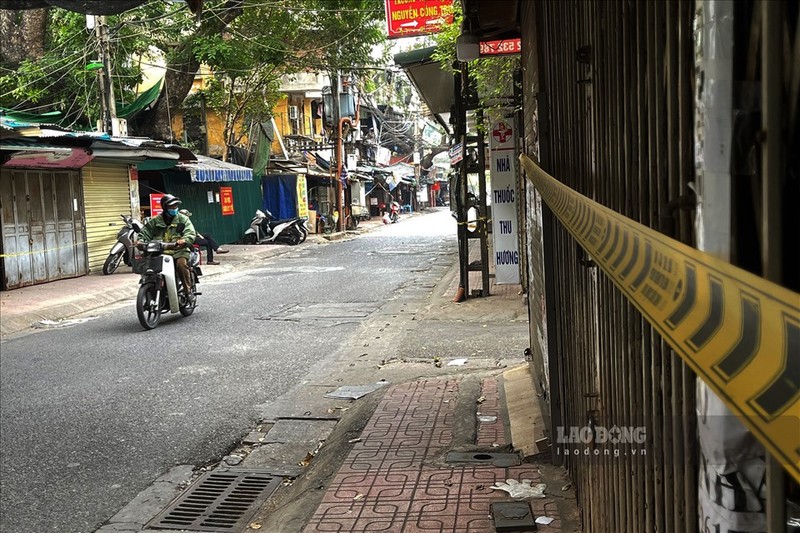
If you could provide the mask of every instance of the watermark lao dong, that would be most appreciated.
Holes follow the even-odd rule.
[[[646,455],[645,443],[647,439],[646,428],[642,426],[614,426],[609,428],[604,426],[557,426],[555,453],[559,455],[610,456],[616,457],[625,456]]]

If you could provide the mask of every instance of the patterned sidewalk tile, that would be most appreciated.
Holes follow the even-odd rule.
[[[495,378],[487,378],[482,380],[481,385],[481,395],[485,400],[478,406],[478,412],[479,416],[492,417],[496,417],[493,422],[485,421],[479,421],[477,440],[479,446],[506,445],[505,427],[498,387],[498,380]]]
[[[542,477],[533,465],[521,465],[505,469],[486,465],[450,467],[425,466],[435,454],[452,445],[453,417],[458,389],[457,380],[433,380],[400,384],[389,389],[340,469],[332,481],[305,532],[358,532],[381,531],[396,533],[448,532],[453,533],[487,533],[495,530],[490,514],[490,504],[495,501],[510,501],[505,491],[492,490],[490,486],[508,479],[529,480],[535,485]],[[485,427],[484,437],[494,439],[505,435],[500,413],[500,402],[497,393],[497,379],[484,380],[482,392],[488,399],[480,408],[483,413],[491,409],[498,414],[499,425],[490,424]],[[551,500],[541,499],[530,502],[536,515],[545,515],[557,519],[549,526],[540,526],[540,531],[559,531],[560,523],[556,506]]]

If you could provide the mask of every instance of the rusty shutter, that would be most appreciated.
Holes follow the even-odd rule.
[[[1,168],[0,173],[0,226],[2,230],[2,239],[0,243],[0,276],[4,290],[86,274],[86,250],[82,219],[81,194],[78,173],[73,171],[58,171],[31,169],[13,169]]]
[[[100,272],[110,249],[116,241],[116,236],[123,223],[120,214],[131,215],[130,189],[127,163],[123,164],[93,161],[82,169],[89,266],[90,272]]]

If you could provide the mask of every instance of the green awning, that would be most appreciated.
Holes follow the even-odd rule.
[[[23,111],[18,111],[0,107],[0,114],[14,121],[22,123],[33,124],[47,123],[52,124],[57,123],[64,118],[62,111],[55,111],[39,114],[30,113]]]
[[[162,79],[150,88],[139,95],[134,101],[127,105],[117,102],[117,118],[130,119],[146,108],[159,97],[164,80]],[[0,106],[0,114],[16,122],[30,124],[59,124],[65,117],[61,111],[54,111],[38,114],[4,108]]]
[[[129,104],[124,106],[117,102],[117,117],[127,119],[131,119],[141,111],[147,107],[159,97],[164,80],[163,79],[159,81],[150,88],[139,95],[134,101]]]

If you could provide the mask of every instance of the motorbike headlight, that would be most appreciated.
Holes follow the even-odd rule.
[[[159,242],[149,242],[146,247],[146,251],[152,253],[159,252],[161,247]]]

